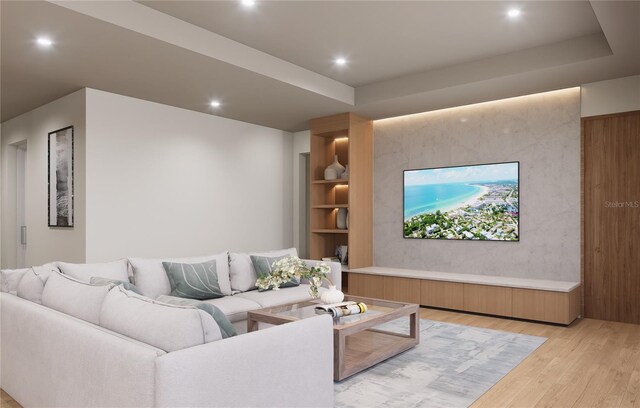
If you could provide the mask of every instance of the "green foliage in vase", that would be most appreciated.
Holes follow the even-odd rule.
[[[260,277],[256,282],[256,286],[262,290],[278,290],[280,286],[290,281],[294,278],[301,279],[308,279],[310,286],[310,294],[312,298],[318,298],[320,294],[318,290],[324,280],[332,284],[328,276],[331,270],[327,264],[321,263],[312,267],[308,266],[306,262],[295,256],[292,256],[275,261],[272,265],[272,271],[268,276]]]

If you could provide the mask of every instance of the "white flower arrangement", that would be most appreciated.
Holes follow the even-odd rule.
[[[331,285],[333,284],[327,275],[332,271],[327,264],[321,263],[313,267],[309,267],[306,262],[295,256],[291,256],[275,261],[272,265],[272,272],[267,276],[258,278],[256,284],[259,289],[264,290],[278,290],[280,286],[295,279],[308,279],[310,286],[310,294],[312,298],[319,298],[318,290],[323,280],[326,280]]]

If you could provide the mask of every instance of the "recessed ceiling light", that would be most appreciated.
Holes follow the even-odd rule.
[[[513,18],[517,18],[521,13],[519,9],[513,8],[511,9],[509,9],[507,13],[508,17]]]
[[[210,102],[210,106],[214,108],[219,108],[221,106],[221,102],[217,100],[213,100]]]
[[[255,6],[256,5],[256,1],[254,0],[242,0],[241,2],[244,7],[250,8]]]
[[[49,38],[45,37],[38,37],[36,41],[38,45],[42,46],[43,47],[49,47],[53,45],[53,41]]]
[[[334,63],[338,66],[343,66],[347,64],[347,62],[346,58],[342,57],[339,57],[335,59]]]

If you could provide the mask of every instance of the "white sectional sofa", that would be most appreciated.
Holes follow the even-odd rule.
[[[1,322],[0,331],[0,386],[24,407],[208,407],[219,406],[256,407],[333,407],[333,351],[332,318],[324,315],[246,334],[246,313],[251,310],[308,299],[308,285],[263,292],[245,287],[255,277],[239,276],[254,271],[234,265],[233,260],[246,260],[245,254],[223,258],[230,270],[228,288],[244,284],[245,292],[233,288],[228,296],[205,301],[216,306],[229,318],[239,335],[214,341],[208,338],[219,334],[212,318],[197,308],[176,306],[158,317],[156,308],[163,306],[149,298],[138,296],[115,285],[101,289],[83,282],[83,274],[87,271],[115,279],[125,272],[144,294],[157,291],[156,295],[168,294],[157,268],[154,282],[152,269],[145,269],[141,259],[97,265],[58,264],[63,274],[53,273],[42,286],[40,298],[25,299],[11,293],[0,293]],[[333,283],[340,287],[341,265],[331,262]],[[200,258],[182,258],[181,263],[197,263]],[[11,292],[11,285],[5,280],[2,286],[4,292]],[[31,272],[31,288],[40,284]],[[156,260],[147,260],[146,264],[157,265]]]

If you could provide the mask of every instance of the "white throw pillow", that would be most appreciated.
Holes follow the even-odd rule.
[[[45,285],[42,295],[42,305],[91,323],[95,324],[99,323],[101,308],[105,297],[113,285],[92,285],[62,274],[57,272],[53,272],[48,279]]]
[[[297,256],[297,248],[289,248],[285,249],[264,252],[244,253],[230,253],[230,262],[229,266],[231,286],[232,290],[243,292],[256,289],[257,273],[250,258],[252,255],[257,256],[274,257],[288,255]]]
[[[229,268],[228,253],[224,252],[219,254],[206,256],[185,258],[148,259],[140,258],[130,258],[129,261],[133,269],[134,285],[147,297],[154,299],[162,295],[170,295],[171,291],[171,286],[162,262],[168,262],[193,264],[216,260],[216,270],[221,292],[225,295],[231,295],[231,287],[229,275]]]
[[[61,272],[83,282],[90,282],[91,277],[99,277],[123,281],[129,281],[128,264],[127,258],[115,261],[102,263],[80,264],[57,262],[57,265]]]
[[[17,288],[20,281],[24,274],[30,270],[30,268],[24,268],[22,269],[4,269],[0,270],[0,291],[6,293],[17,294]]]
[[[125,290],[117,286],[109,291],[103,303],[100,318],[100,326],[169,352],[187,348],[217,340],[222,339],[222,335],[219,327],[211,315],[193,306],[178,306],[161,303]]]
[[[42,302],[42,294],[46,283],[51,274],[57,272],[54,268],[42,266],[43,267],[33,267],[22,276],[17,288],[17,296],[36,303],[41,304]]]

